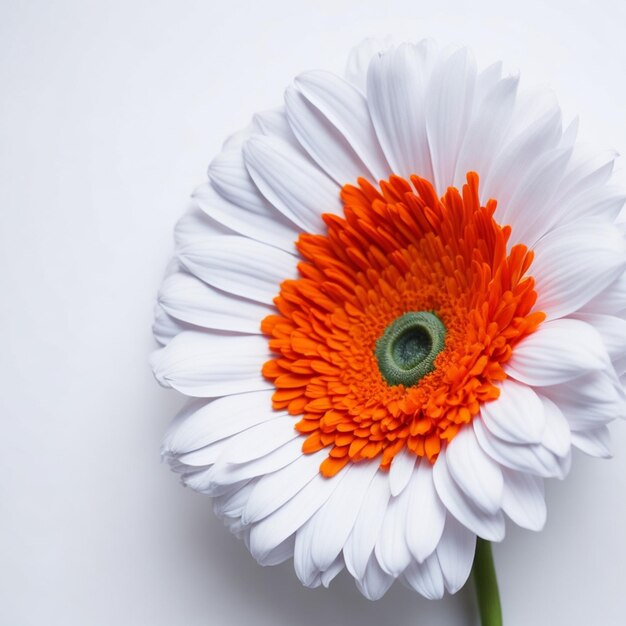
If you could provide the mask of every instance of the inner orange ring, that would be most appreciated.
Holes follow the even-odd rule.
[[[328,446],[329,454],[320,467],[321,474],[330,478],[348,463],[380,457],[381,468],[388,469],[395,455],[404,448],[434,463],[444,441],[449,441],[480,412],[480,404],[499,397],[498,381],[507,378],[503,368],[516,344],[545,320],[545,313],[532,310],[537,298],[534,279],[527,275],[534,254],[520,243],[506,250],[511,229],[494,221],[495,199],[481,206],[478,193],[478,174],[470,172],[461,192],[451,186],[440,200],[431,183],[415,175],[408,180],[395,176],[380,183],[380,192],[363,178],[341,189],[345,217],[325,213],[326,235],[300,234],[296,246],[303,259],[298,266],[300,278],[283,282],[274,301],[279,312],[263,319],[262,328],[276,357],[264,364],[263,375],[274,383],[273,407],[302,418],[294,427],[305,436],[302,451],[309,454]],[[376,342],[391,322],[408,311],[435,311],[447,329],[445,346],[435,360],[435,369],[413,386],[389,385],[380,373],[374,352]]]

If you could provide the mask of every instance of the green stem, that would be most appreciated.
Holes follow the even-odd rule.
[[[488,541],[478,538],[477,540],[476,551],[472,571],[474,579],[481,621],[481,626],[502,626],[503,622],[496,574],[493,559],[491,545]]]

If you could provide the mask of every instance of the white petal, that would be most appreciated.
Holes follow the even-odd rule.
[[[470,574],[474,558],[476,539],[476,535],[460,523],[449,514],[446,519],[444,531],[436,552],[442,571],[446,588],[450,594],[456,593],[466,582]]]
[[[496,61],[479,72],[476,78],[476,111],[484,104],[485,100],[502,77],[502,61]]]
[[[452,477],[448,468],[445,449],[442,449],[434,465],[433,475],[435,487],[440,498],[450,513],[467,528],[479,536],[491,541],[501,541],[504,537],[505,530],[503,517],[501,512],[494,514],[489,514],[482,511],[465,496]],[[480,421],[475,418],[474,422]]]
[[[509,135],[510,140],[515,141],[530,134],[539,127],[543,127],[545,131],[551,134],[550,140],[539,144],[537,154],[558,145],[563,147],[568,144],[564,143],[560,106],[555,92],[549,88],[540,86],[530,88],[524,87],[519,94]],[[559,120],[555,129],[546,121],[550,116],[558,116]]]
[[[616,279],[626,269],[626,245],[620,232],[611,224],[587,220],[579,220],[571,224],[560,227],[547,234],[534,247],[535,256],[530,271],[536,282],[537,300],[536,309],[546,312],[549,320],[562,317],[577,310]]]
[[[268,553],[268,554],[258,560],[259,564],[266,566],[270,566],[277,565],[284,562],[293,557],[294,551],[295,535],[291,535]]]
[[[405,448],[394,457],[389,472],[390,489],[392,496],[396,496],[400,494],[407,485],[412,475],[415,464],[417,459],[416,455],[412,453]]]
[[[322,506],[342,480],[344,473],[341,472],[329,480],[319,473],[295,495],[276,511],[253,526],[250,532],[250,551],[257,560],[265,557],[269,552],[295,532],[308,521],[315,512]]]
[[[366,574],[366,569],[381,528],[390,497],[389,483],[386,473],[377,472],[370,484],[360,509],[351,533],[343,549],[347,569],[357,579],[362,579]]]
[[[496,199],[499,207],[496,211],[496,219],[500,221],[501,209],[507,206],[517,187],[516,182],[520,181],[519,173],[529,171],[538,157],[546,151],[556,147],[561,136],[561,115],[560,110],[556,104],[551,107],[538,118],[530,114],[532,121],[525,125],[520,121],[518,112],[525,109],[518,104],[511,124],[523,127],[513,139],[505,142],[503,148],[494,158],[493,166],[483,181],[481,196],[483,199],[492,198]],[[512,130],[509,134],[516,132]]]
[[[413,560],[404,572],[404,579],[409,586],[426,598],[432,600],[441,598],[444,593],[444,581],[440,564],[436,555],[432,555],[421,564]]]
[[[312,519],[313,525],[313,532],[311,542],[308,548],[312,559],[318,570],[325,571],[330,567],[343,548],[353,528],[360,509],[374,475],[380,469],[377,461],[369,461],[351,465],[346,471],[344,479],[328,500]]]
[[[310,549],[312,544],[313,530],[313,518],[311,518],[301,527],[297,530],[294,549],[294,570],[298,578],[303,585],[307,587],[315,587],[320,585],[317,582],[320,572],[313,561]]]
[[[581,310],[582,311],[594,313],[615,314],[626,309],[626,272],[623,272],[603,290],[591,299]]]
[[[153,335],[158,343],[165,347],[178,334],[186,330],[190,330],[194,327],[175,319],[165,312],[162,306],[158,302],[154,309],[154,320],[152,328]]]
[[[213,500],[213,510],[216,516],[221,517],[240,517],[249,496],[256,482],[256,479],[234,488],[227,494],[218,497]]]
[[[562,469],[559,462],[559,458],[541,444],[513,444],[498,438],[489,431],[480,418],[475,418],[472,423],[479,443],[485,452],[500,464],[511,469],[530,473],[544,477],[562,476]]]
[[[223,236],[201,239],[178,250],[178,257],[181,263],[193,274],[214,287],[232,294],[270,305],[278,294],[283,280],[297,277],[297,260],[295,256],[257,241],[237,236]]]
[[[304,152],[292,130],[288,122],[286,112],[284,107],[280,107],[273,109],[255,113],[253,117],[253,126],[256,131],[264,135],[280,137],[284,141],[288,143],[295,149]]]
[[[611,458],[613,455],[611,448],[611,439],[609,429],[605,426],[601,426],[596,428],[580,431],[572,431],[572,444],[585,453],[592,456],[602,458]]]
[[[573,118],[564,130],[559,143],[559,147],[575,147],[575,145],[579,130],[579,119],[577,115],[575,118]]]
[[[196,491],[212,497],[218,497],[231,492],[247,481],[240,483],[228,485],[217,485],[212,484],[209,478],[210,468],[195,469],[194,467],[195,471],[187,473],[182,476],[182,482],[187,486]],[[224,447],[225,442],[217,442],[213,445],[219,450]]]
[[[260,423],[288,414],[283,411],[273,411],[271,402],[272,390],[221,397],[208,403],[195,403],[185,408],[175,419],[164,440],[163,447],[167,452],[181,454],[199,449],[216,441],[227,438]]]
[[[193,243],[198,240],[208,237],[227,235],[233,235],[232,231],[223,224],[217,221],[205,213],[194,203],[190,208],[177,222],[174,231],[175,244],[177,249]]]
[[[432,465],[426,459],[421,459],[413,474],[407,490],[410,492],[409,507],[407,516],[406,535],[407,544],[412,554],[417,561],[422,562],[435,550],[443,532],[446,515],[446,510],[438,496],[434,486]]]
[[[569,453],[571,444],[570,427],[559,406],[547,397],[539,394],[544,410],[546,424],[541,441],[542,445],[555,454],[561,457],[565,456]]]
[[[264,216],[272,213],[272,207],[256,187],[246,168],[242,148],[243,141],[251,135],[247,132],[242,134],[236,144],[222,151],[211,163],[208,170],[210,181],[219,195],[231,203],[240,207],[250,213]]]
[[[560,186],[559,192],[551,204],[550,211],[544,213],[542,221],[544,232],[548,232],[558,225],[563,226],[581,219],[591,219],[602,222],[614,222],[623,207],[626,197],[622,189],[616,186],[606,185],[587,187],[576,183],[571,187],[566,187],[567,182],[563,181]]]
[[[473,111],[476,74],[475,60],[468,48],[461,48],[437,64],[428,85],[426,101],[426,125],[436,189],[442,194],[454,181],[458,156]]]
[[[263,199],[263,203],[254,211],[231,202],[219,194],[213,187],[211,183],[206,183],[195,190],[193,196],[201,210],[216,221],[227,226],[230,230],[245,236],[290,252],[295,250],[294,243],[297,239],[299,230],[296,225],[285,217],[268,202]]]
[[[525,174],[521,176],[514,192],[505,205],[499,205],[498,218],[501,223],[507,223],[511,225],[514,242],[521,242],[531,247],[547,230],[546,217],[552,210],[553,201],[571,156],[571,148],[556,148],[540,155]]]
[[[522,340],[514,349],[512,357],[505,367],[508,375],[523,383],[540,387],[559,384],[576,378],[590,372],[604,369],[608,362],[608,357],[599,333],[590,325],[578,320],[570,319],[559,319],[542,323],[536,331]]]
[[[255,135],[244,144],[244,155],[247,169],[258,188],[265,197],[270,202],[305,231],[314,233],[324,232],[324,224],[321,217],[323,213],[343,214],[339,193],[339,186],[311,162],[287,143],[276,137]]]
[[[285,92],[285,102],[288,119],[295,135],[302,146],[313,160],[332,178],[340,185],[348,183],[355,183],[360,176],[368,177],[367,168],[354,150],[334,125],[294,87],[289,86]]]
[[[265,338],[257,335],[229,336],[192,331],[186,331],[179,334],[165,347],[152,354],[151,363],[155,377],[163,386],[170,386],[184,394],[195,397],[215,397],[273,388],[270,382],[264,379],[261,373],[262,364],[271,357]]]
[[[478,73],[476,80],[475,97],[475,114],[479,111],[481,107],[485,106],[486,99],[492,92],[492,91],[502,78],[502,61],[496,61]]]
[[[364,596],[370,600],[378,600],[387,592],[395,578],[383,571],[378,562],[375,555],[371,554],[363,575],[356,580],[357,587]]]
[[[544,490],[543,479],[526,473],[504,469],[504,491],[502,507],[505,512],[515,523],[524,528],[536,531],[541,530],[545,524],[546,518],[546,507],[544,497]]]
[[[299,438],[295,438],[265,455],[245,463],[235,464],[225,462],[222,458],[218,458],[213,466],[207,479],[214,485],[223,485],[235,483],[255,477],[269,474],[286,466],[302,456],[302,442]]]
[[[399,495],[390,499],[375,547],[375,554],[383,570],[387,573],[395,577],[399,576],[413,560],[406,541],[406,530],[409,499],[409,494],[406,489]]]
[[[209,466],[214,463],[228,446],[229,442],[228,440],[219,440],[200,449],[189,452],[178,457],[177,461],[192,469]]]
[[[407,177],[412,174],[417,174],[429,180],[433,180],[433,173],[426,129],[425,108],[425,94],[430,71],[430,60],[431,52],[427,43],[423,42],[418,45],[405,44],[374,57],[369,66],[367,81],[367,99],[372,120],[381,146],[388,162],[395,173],[401,176]]]
[[[506,379],[499,385],[500,395],[496,400],[484,403],[481,407],[481,415],[485,424],[493,434],[500,438],[513,443],[540,443],[545,426],[545,419],[543,405],[535,392],[527,385],[511,379]]]
[[[546,395],[556,403],[563,413],[573,430],[582,430],[600,426],[617,418],[626,418],[626,398],[623,388],[616,376],[609,370],[586,375],[568,383],[542,389],[542,393]]]
[[[159,302],[166,312],[177,319],[202,327],[223,330],[248,333],[261,333],[260,325],[263,318],[275,312],[274,308],[246,299],[237,297],[212,287],[185,271],[179,271],[164,279],[159,292]]]
[[[613,171],[615,159],[620,155],[613,150],[596,150],[579,144],[575,148],[571,164],[561,186],[559,197],[559,204],[566,204],[589,189],[604,187],[609,180]],[[557,213],[567,217],[566,212],[557,209]]]
[[[324,587],[328,588],[333,579],[344,569],[345,565],[343,558],[340,553],[335,560],[325,571],[321,573],[321,582]]]
[[[365,93],[366,87],[367,72],[372,58],[378,53],[388,48],[392,45],[392,38],[389,36],[385,38],[367,38],[351,50],[349,54],[346,66],[345,75],[347,80],[363,93]]]
[[[304,454],[289,465],[271,474],[266,475],[258,482],[249,499],[242,516],[242,521],[247,524],[256,522],[265,518],[274,512],[291,499],[309,483],[313,478],[319,474],[319,465],[328,455],[328,450],[322,450],[310,455]]]
[[[275,419],[269,419],[240,432],[232,437],[229,444],[220,457],[220,461],[236,464],[249,462],[264,456],[279,448],[293,439],[301,436],[295,428],[296,419],[292,416],[286,415],[282,412],[275,412]]]
[[[455,185],[460,186],[465,183],[466,175],[470,170],[478,173],[482,180],[486,177],[492,166],[495,157],[499,152],[505,137],[512,115],[519,81],[518,77],[508,77],[495,83],[485,97],[481,105],[476,107],[475,116],[468,129],[460,149],[456,166]]]
[[[295,81],[297,88],[310,103],[332,124],[362,161],[375,181],[389,177],[391,171],[377,138],[365,97],[352,85],[331,73],[320,71],[313,71],[299,75]],[[367,171],[362,171],[357,175],[367,177]],[[345,179],[337,182],[344,184],[350,180]]]
[[[446,459],[448,468],[452,477],[472,503],[488,513],[495,513],[499,510],[502,498],[503,480],[499,465],[484,452],[478,443],[473,430],[470,425],[462,428],[448,445],[446,452]]]
[[[588,323],[596,329],[600,334],[611,359],[614,360],[626,356],[626,320],[615,316],[602,314],[584,313],[579,312],[574,315],[576,318]]]

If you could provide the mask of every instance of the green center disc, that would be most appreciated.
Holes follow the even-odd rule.
[[[380,372],[389,385],[403,385],[407,387],[413,386],[423,377],[434,369],[434,360],[445,346],[446,328],[435,313],[424,311],[406,313],[395,320],[386,328],[383,334],[376,342],[375,354],[378,361]]]

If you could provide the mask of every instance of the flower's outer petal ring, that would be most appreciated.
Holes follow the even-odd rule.
[[[558,405],[573,430],[577,431],[597,428],[617,418],[626,418],[626,394],[615,373],[608,369],[603,371],[594,372],[564,384],[543,388],[541,392]]]
[[[374,182],[388,178],[392,172],[380,146],[370,115],[365,97],[352,85],[331,73],[320,71],[311,71],[299,75],[295,80],[295,85],[300,92],[337,130],[363,162],[368,170],[356,174],[360,176],[366,176],[366,171],[370,172]],[[350,182],[350,178],[345,178],[338,183],[343,184]]]
[[[211,286],[186,271],[177,271],[164,279],[159,292],[158,301],[166,312],[175,318],[188,323],[205,328],[253,334],[261,334],[260,320],[274,312],[271,307],[254,301],[232,295]]]
[[[235,234],[228,227],[213,218],[202,211],[196,203],[192,201],[188,209],[176,223],[174,231],[174,237],[176,249],[178,249],[194,243],[207,237],[214,237]]]
[[[580,309],[580,313],[584,312],[606,314],[612,315],[622,313],[626,310],[626,272],[623,272],[602,291],[597,294],[586,304]]]
[[[318,473],[307,484],[282,506],[259,522],[253,525],[250,531],[250,551],[257,560],[262,559],[277,546],[303,526],[322,505],[326,502],[343,478],[345,471],[341,471],[332,480],[328,480]],[[322,460],[318,458],[318,463]]]
[[[542,403],[533,389],[527,385],[508,378],[499,385],[500,394],[498,398],[491,402],[484,403],[481,408],[481,415],[485,425],[494,435],[506,441],[518,444],[541,442],[546,422]]]
[[[504,476],[503,510],[516,524],[529,530],[540,531],[544,527],[546,519],[546,507],[544,497],[544,490],[543,479],[524,472],[518,472],[505,468],[503,472]]]
[[[287,413],[274,411],[271,406],[272,390],[267,390],[221,397],[209,402],[195,401],[183,409],[174,419],[163,440],[163,451],[168,454],[183,454],[199,449],[216,441],[227,438],[255,425]],[[228,419],[224,420],[224,415],[228,415]]]
[[[445,590],[444,579],[441,566],[436,555],[432,555],[422,563],[413,560],[404,572],[403,577],[405,583],[410,587],[428,599],[433,600],[442,598]]]
[[[383,571],[396,578],[407,568],[412,559],[406,540],[406,527],[408,520],[409,492],[405,490],[399,495],[391,498],[385,512],[385,515],[375,547],[374,553]]]
[[[531,386],[543,387],[563,383],[593,371],[601,371],[611,364],[600,335],[594,328],[582,321],[573,319],[559,319],[542,323],[536,331],[522,340],[516,347],[510,360],[505,367],[507,374],[516,380]]]
[[[154,320],[152,328],[153,335],[158,343],[165,347],[178,334],[186,330],[193,330],[193,327],[170,316],[158,302],[154,309]]]
[[[230,201],[219,194],[210,183],[206,183],[195,189],[193,196],[198,205],[207,215],[226,226],[233,231],[244,236],[276,247],[289,252],[295,252],[294,243],[297,239],[299,230],[296,225],[285,217],[266,201],[263,206],[263,210],[253,212]]]
[[[417,458],[415,454],[406,449],[404,449],[394,457],[389,472],[389,476],[390,488],[392,496],[396,496],[400,494],[408,484],[412,476]]]
[[[561,409],[556,403],[546,396],[538,394],[543,406],[543,410],[545,417],[545,428],[541,440],[541,444],[550,451],[560,457],[564,457],[570,452],[571,446],[571,437],[570,426]]]
[[[152,353],[151,364],[155,377],[163,386],[170,386],[186,395],[196,397],[215,397],[274,388],[269,382],[263,378],[261,372],[262,364],[271,357],[265,338],[255,335],[246,335],[236,336],[194,331],[186,331],[179,334],[165,347]]]
[[[366,566],[365,571],[362,577],[356,579],[356,585],[360,592],[369,600],[377,600],[383,597],[386,592],[388,591],[395,579],[384,571],[379,564],[375,554],[371,554]]]
[[[426,131],[425,102],[426,86],[429,80],[432,51],[427,41],[417,45],[405,44],[375,56],[370,63],[367,79],[367,100],[375,130],[384,154],[392,169],[398,175],[406,177],[417,174],[429,180],[434,179]]]
[[[460,150],[473,111],[476,76],[476,65],[472,54],[468,48],[460,48],[448,56],[441,55],[433,70],[428,86],[426,97],[426,127],[433,171],[435,188],[441,195],[454,181],[455,171]]]
[[[618,316],[595,313],[584,313],[578,312],[572,316],[581,320],[592,326],[598,331],[602,338],[609,355],[612,360],[616,360],[626,355],[626,320]]]
[[[248,172],[264,197],[306,232],[313,233],[324,232],[324,224],[321,217],[322,213],[333,213],[341,216],[343,210],[339,194],[339,186],[325,174],[313,163],[297,151],[289,144],[276,137],[254,135],[244,144],[244,156]]]
[[[383,521],[386,509],[391,496],[388,478],[383,472],[377,472],[368,488],[351,533],[344,546],[343,551],[347,569],[357,580],[364,580],[370,556],[375,560],[374,549]]]
[[[287,466],[269,475],[262,477],[249,498],[242,516],[242,523],[247,524],[256,523],[270,515],[286,503],[310,482],[315,476],[319,475],[319,465],[328,453],[321,449],[316,453],[309,455],[303,455]]]
[[[504,537],[505,532],[504,519],[501,511],[491,514],[481,511],[462,491],[453,479],[449,469],[445,449],[442,449],[434,465],[433,476],[437,493],[449,512],[467,528],[479,536],[490,541],[501,541]]]
[[[548,320],[559,318],[577,311],[622,274],[626,268],[626,243],[621,233],[613,225],[593,220],[579,220],[571,224],[560,227],[545,235],[534,247],[535,256],[532,266],[532,275],[536,281],[537,300],[536,309],[546,312]]]
[[[277,293],[277,287],[283,280],[297,277],[297,258],[283,251],[253,240],[238,236],[224,236],[220,237],[208,237],[190,244],[178,250],[178,258],[183,266],[194,275],[216,288],[238,296],[271,305]]]
[[[447,446],[446,455],[447,466],[453,479],[472,503],[482,510],[489,514],[494,514],[499,511],[502,501],[503,481],[502,474],[499,464],[483,451],[478,442],[471,426],[467,425],[461,429]]]
[[[513,113],[519,79],[518,77],[507,77],[494,84],[477,107],[474,118],[469,127],[459,151],[454,184],[458,187],[462,186],[466,181],[467,172],[472,171],[480,172],[481,177],[485,177],[493,165],[494,156],[499,152],[506,135]]]
[[[591,456],[602,458],[610,458],[614,455],[611,450],[611,440],[609,431],[606,426],[602,426],[595,428],[582,431],[572,431],[572,444],[582,451]]]
[[[343,480],[327,501],[311,519],[312,527],[312,533],[306,551],[310,556],[315,567],[320,573],[328,570],[342,550],[351,532],[366,493],[375,473],[380,471],[376,460],[350,465]]]
[[[407,489],[410,493],[408,516],[409,522],[406,526],[406,539],[410,552],[418,562],[422,562],[433,553],[440,541],[446,519],[446,510],[437,494],[433,480],[433,471],[432,466],[426,459],[420,459],[414,471]]]
[[[233,484],[275,472],[291,463],[301,456],[302,441],[296,437],[268,454],[244,463],[236,464],[227,462],[223,455],[218,458],[207,476],[207,481],[214,487]]]
[[[273,418],[267,419],[254,424],[227,438],[223,438],[207,446],[180,456],[178,461],[191,466],[209,466],[220,460],[225,460],[235,464],[253,461],[274,451],[298,436],[297,432],[293,427],[293,418],[285,413],[276,413]],[[216,457],[212,449],[219,444],[219,453]]]
[[[350,51],[346,65],[345,74],[346,80],[357,88],[363,95],[366,91],[367,72],[371,61],[374,56],[392,46],[393,42],[391,36],[383,38],[368,37]]]
[[[465,527],[452,516],[447,515],[442,537],[436,552],[442,571],[446,588],[450,594],[456,593],[466,582],[470,574],[474,558],[476,539],[476,535]]]
[[[478,441],[485,452],[503,466],[517,471],[530,473],[542,477],[561,477],[563,473],[558,457],[541,444],[513,444],[500,439],[491,433],[478,416],[473,421],[472,425],[476,434]]]
[[[361,159],[338,130],[296,88],[291,86],[286,89],[284,97],[288,120],[295,135],[303,148],[328,176],[340,185],[350,182],[356,182],[361,175],[367,177],[367,168]]]
[[[540,156],[545,152],[556,147],[561,137],[561,113],[555,102],[539,118],[533,118],[531,122],[525,125],[519,122],[520,104],[516,106],[515,113],[512,120],[512,126],[522,125],[523,129],[516,134],[513,129],[509,130],[509,137],[503,144],[502,150],[494,157],[494,164],[486,176],[482,180],[481,199],[495,198],[499,204],[495,216],[500,223],[506,223],[502,216],[517,188],[517,184],[520,180],[519,173],[528,171]],[[515,237],[515,225],[513,224],[512,236]]]

